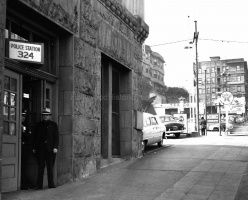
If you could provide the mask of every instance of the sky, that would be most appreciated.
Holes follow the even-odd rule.
[[[196,25],[199,33],[198,48],[198,61],[210,61],[210,57],[218,56],[222,59],[244,58],[248,62],[248,0],[145,0],[145,22],[149,27],[149,35],[144,44],[151,46],[152,51],[158,52],[164,59],[166,63],[164,68],[165,74],[165,85],[171,87],[183,87],[190,91],[193,83],[193,64],[196,60],[196,53],[195,44],[191,45],[188,42],[193,40]],[[185,49],[186,46],[191,46],[191,49]]]

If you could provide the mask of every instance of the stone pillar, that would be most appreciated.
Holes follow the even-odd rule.
[[[59,89],[58,93],[59,93],[58,105],[59,127],[60,138],[59,149],[57,158],[58,168],[57,166],[58,180],[58,186],[72,181],[73,179],[73,168],[72,163],[73,157],[72,153],[73,143],[72,139],[73,125],[74,119],[73,121],[74,114],[73,107],[74,109],[73,99],[74,95],[73,88],[74,84],[73,83],[73,76],[74,72],[73,63],[73,51],[71,49],[74,43],[74,37],[70,36],[61,37],[59,43],[60,47],[59,73],[60,77],[59,84]]]
[[[133,130],[133,126],[132,122],[133,118],[133,110],[132,81],[132,71],[128,71],[126,72],[122,72],[120,78],[120,129],[120,133],[121,157],[130,157],[132,156],[132,152]]]
[[[7,5],[6,0],[1,0],[0,3],[0,95],[2,98],[3,94],[3,75],[5,59],[5,31],[6,15],[6,11]],[[0,100],[0,139],[0,175],[2,171],[1,165],[2,167],[2,139],[3,121],[3,101],[1,97]],[[0,180],[0,189],[1,187],[1,182]],[[1,193],[0,195],[0,200],[1,198]]]

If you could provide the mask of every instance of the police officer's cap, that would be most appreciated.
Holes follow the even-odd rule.
[[[44,115],[51,115],[51,111],[50,108],[45,108],[42,112],[41,114]]]

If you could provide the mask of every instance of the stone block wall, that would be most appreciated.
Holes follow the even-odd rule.
[[[129,99],[120,103],[122,107],[121,116],[122,135],[121,140],[122,156],[139,156],[140,142],[142,138],[141,133],[133,129],[135,123],[133,111],[142,109],[142,86],[141,82],[142,76],[142,43],[148,35],[148,27],[139,17],[135,17],[116,0],[73,0],[69,1],[63,0],[58,1],[52,0],[37,1],[29,0],[18,0],[40,13],[65,29],[68,34],[60,35],[59,42],[59,67],[58,116],[58,120],[60,135],[60,144],[58,156],[58,181],[59,185],[86,177],[95,172],[100,167],[101,149],[101,57],[102,53],[121,64],[125,68],[124,83],[121,88],[121,95]],[[0,32],[1,42],[4,41],[4,30],[5,18],[3,18],[6,5],[6,0],[0,2]],[[2,70],[4,59],[0,53],[0,86],[2,86],[3,75]],[[4,49],[4,44],[0,43],[0,50]],[[0,124],[0,129],[2,129],[2,124]]]
[[[74,99],[74,119],[73,124],[74,130],[72,134],[73,136],[73,169],[74,181],[88,176],[93,173],[95,173],[99,165],[100,151],[101,137],[101,125],[100,123],[101,117],[101,56],[100,51],[96,47],[97,39],[98,17],[96,12],[92,4],[95,1],[81,1],[80,12],[79,33],[79,37],[75,37],[74,56],[75,65],[74,78],[74,90],[75,94]]]

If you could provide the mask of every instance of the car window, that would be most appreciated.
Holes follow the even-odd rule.
[[[155,117],[151,117],[151,124],[153,125],[157,125],[158,124],[156,118]]]
[[[150,126],[151,125],[151,121],[149,117],[148,119],[147,117],[145,126]]]
[[[160,121],[163,123],[164,122],[177,121],[178,119],[178,118],[171,116],[160,116]]]

